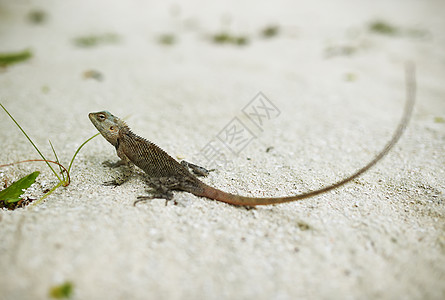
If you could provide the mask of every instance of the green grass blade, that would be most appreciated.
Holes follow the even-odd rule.
[[[0,201],[4,201],[7,203],[11,203],[18,202],[21,198],[19,197],[23,194],[23,190],[29,188],[35,181],[40,172],[36,171],[18,180],[13,183],[7,188],[1,191],[0,192]]]
[[[56,162],[60,164],[60,162],[57,155],[55,150],[50,140],[48,140],[51,147],[54,155],[55,157]],[[65,178],[62,167],[59,165],[60,174],[62,175],[63,181],[65,181]]]
[[[74,160],[78,153],[85,144],[97,136],[101,134],[99,133],[98,133],[94,135],[88,139],[83,143],[82,143],[76,151],[74,155],[73,156],[68,168],[68,172],[70,172],[70,170],[74,161]]]
[[[55,186],[41,198],[38,200],[30,204],[33,206],[40,204],[41,202],[51,194],[58,188],[61,186],[62,186],[63,182],[61,181]]]
[[[0,105],[3,109],[13,121],[18,127],[29,141],[33,146],[42,158],[43,159],[46,161],[46,159],[26,133],[22,128],[12,116],[2,104],[0,102]],[[48,165],[48,166],[53,172],[60,182],[62,182],[61,178],[60,178],[56,172],[48,162],[45,163]]]

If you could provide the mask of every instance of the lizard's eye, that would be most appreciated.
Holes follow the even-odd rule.
[[[105,115],[103,114],[99,114],[98,117],[98,119],[102,121],[105,120]]]
[[[114,131],[115,127],[114,126],[110,126],[109,130],[110,128],[110,131]]]

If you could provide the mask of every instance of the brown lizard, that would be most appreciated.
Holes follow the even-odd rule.
[[[191,164],[178,162],[159,147],[153,143],[133,133],[124,121],[106,111],[98,112],[89,114],[90,120],[107,141],[114,146],[121,161],[113,165],[125,165],[126,169],[123,177],[119,177],[112,181],[104,183],[108,185],[119,185],[126,181],[131,174],[135,165],[143,170],[148,176],[148,181],[152,188],[150,196],[140,196],[138,201],[160,198],[168,200],[172,199],[173,195],[172,191],[177,190],[189,192],[197,196],[201,196],[239,206],[269,205],[295,201],[315,196],[337,188],[356,178],[368,170],[386,155],[399,139],[406,127],[413,109],[415,98],[415,78],[413,66],[406,66],[406,102],[403,117],[392,138],[374,159],[351,175],[337,182],[317,190],[286,197],[271,197],[263,198],[249,197],[231,194],[212,187],[204,183],[191,173],[187,167],[198,167]]]

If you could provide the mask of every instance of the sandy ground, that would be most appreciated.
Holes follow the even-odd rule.
[[[400,118],[404,103],[403,64],[408,60],[417,63],[418,99],[410,126],[392,152],[367,174],[338,190],[305,201],[248,210],[183,193],[175,193],[176,205],[158,199],[132,207],[137,196],[146,193],[141,173],[122,186],[114,188],[100,185],[118,172],[102,166],[102,161],[117,159],[113,148],[101,136],[88,143],[78,156],[71,171],[72,185],[57,190],[41,204],[11,211],[0,210],[0,299],[47,299],[52,288],[68,281],[73,286],[72,299],[445,299],[445,204],[444,200],[445,130],[445,3],[441,1],[276,1],[227,1],[209,5],[206,1],[171,2],[140,1],[5,1],[0,1],[0,53],[30,49],[34,54],[31,60],[0,70],[0,102],[7,107],[47,156],[53,158],[47,140],[51,139],[63,163],[67,164],[76,148],[96,131],[86,116],[91,111],[107,110],[126,119],[135,132],[159,144],[173,156],[208,166],[213,163],[201,151],[219,136],[235,117],[251,130],[253,140],[235,154],[224,149],[228,163],[217,160],[217,170],[203,181],[224,190],[254,196],[290,195],[321,187],[347,176],[372,158],[389,139]],[[0,164],[39,157],[9,118],[0,111]],[[34,162],[0,169],[0,187],[34,170],[43,172],[27,196],[37,198],[57,181],[44,164]],[[274,114],[258,128],[242,111],[260,91],[274,104]],[[212,35],[224,31],[235,37],[247,37],[248,45],[213,43]],[[377,19],[397,27],[392,36],[369,31],[369,23]],[[85,48],[73,42],[77,37],[102,36],[101,45]],[[48,17],[39,24],[29,22],[29,12],[42,9]],[[279,33],[267,39],[260,34],[264,27],[278,25]],[[102,78],[88,76],[98,71]]]

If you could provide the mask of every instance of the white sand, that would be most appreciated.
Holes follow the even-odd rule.
[[[40,205],[0,213],[0,299],[47,299],[50,288],[66,281],[74,283],[73,299],[416,299],[445,299],[445,236],[444,171],[445,123],[437,122],[445,117],[445,22],[443,1],[315,1],[305,4],[292,1],[245,2],[229,1],[213,4],[201,1],[159,4],[142,1],[0,1],[0,53],[32,48],[34,58],[0,72],[0,102],[6,106],[49,158],[52,154],[47,142],[50,137],[64,164],[83,141],[96,132],[87,117],[88,112],[106,109],[126,119],[135,132],[161,145],[169,154],[207,165],[192,158],[236,116],[248,124],[241,110],[261,90],[282,113],[255,133],[258,137],[237,156],[230,156],[233,166],[221,166],[204,181],[227,191],[251,195],[289,195],[324,186],[353,172],[373,157],[389,139],[400,117],[404,103],[403,62],[413,60],[418,68],[418,101],[408,130],[390,154],[367,174],[337,191],[296,203],[246,210],[184,193],[175,193],[176,205],[164,206],[163,199],[132,206],[134,200],[146,190],[141,175],[116,189],[100,185],[114,174],[100,164],[105,160],[117,160],[113,148],[102,138],[96,138],[81,151],[72,170],[72,184],[59,189]],[[38,157],[9,118],[0,111],[0,164]],[[31,197],[57,182],[44,164],[34,163],[0,169],[0,181],[14,180],[35,170],[42,171]],[[73,45],[74,37],[112,32],[122,37],[119,43],[86,49]],[[251,38],[249,46],[214,45],[208,35],[224,30]],[[366,24],[379,18],[404,30],[399,36],[384,36],[368,32]],[[48,21],[40,26],[27,23],[26,14],[37,7],[49,13]],[[281,33],[268,41],[259,37],[259,31],[270,24],[279,24]],[[164,33],[174,33],[178,42],[170,47],[158,44],[157,36]],[[103,81],[82,78],[83,72],[93,69],[103,73]],[[410,29],[425,30],[423,38],[405,32]],[[336,55],[352,50],[352,55]]]

